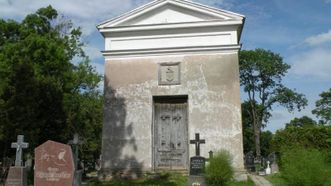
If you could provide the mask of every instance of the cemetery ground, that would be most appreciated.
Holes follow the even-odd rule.
[[[88,184],[88,186],[187,186],[187,182],[188,178],[189,177],[178,174],[170,173],[163,173],[157,178],[152,178],[148,176],[146,176],[143,178],[136,180],[115,180],[107,182],[91,181]],[[233,181],[229,182],[228,186],[254,186],[253,180],[249,179],[247,181],[237,182],[238,181]]]
[[[266,179],[272,183],[273,185],[274,186],[284,186],[288,185],[284,179],[282,178],[280,173],[276,173],[278,174],[274,174],[266,177]]]

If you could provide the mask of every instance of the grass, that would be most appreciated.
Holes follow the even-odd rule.
[[[150,179],[144,178],[136,180],[115,180],[107,182],[89,182],[88,186],[187,186],[187,177],[176,174],[166,174],[156,179]],[[245,182],[237,182],[233,181],[228,184],[228,186],[254,186],[253,180],[249,179]]]
[[[268,176],[264,177],[274,185],[272,186],[286,186],[288,185],[286,181],[282,178],[280,173],[275,174]]]
[[[243,181],[239,182],[233,181],[228,184],[228,186],[255,186],[254,182],[248,177],[248,180],[247,181]]]

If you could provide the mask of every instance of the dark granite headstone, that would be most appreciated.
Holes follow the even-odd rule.
[[[60,143],[52,141],[48,141],[43,144],[39,146],[35,150],[35,165],[34,182],[34,186],[72,186],[73,182],[74,170],[74,165],[72,151],[70,146]]]
[[[9,171],[5,184],[5,186],[27,186],[27,176],[26,169],[23,167],[10,167]]]
[[[205,163],[205,159],[204,157],[196,156],[195,157],[191,157],[190,160],[190,175],[202,175],[204,173]]]
[[[245,166],[247,170],[251,172],[255,172],[255,168],[254,157],[254,153],[251,151],[249,152],[245,155]]]

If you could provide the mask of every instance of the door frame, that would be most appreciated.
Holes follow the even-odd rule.
[[[186,117],[187,115],[186,122],[186,131],[187,129],[186,137],[187,141],[186,148],[187,146],[186,160],[187,158],[186,164],[184,170],[188,170],[189,166],[189,142],[188,144],[189,138],[189,108],[188,95],[175,95],[171,96],[153,96],[152,113],[152,128],[151,126],[152,148],[151,152],[152,154],[152,167],[153,171],[163,170],[156,167],[156,155],[155,150],[156,146],[155,143],[156,139],[155,132],[155,103],[186,103],[187,106],[186,111],[187,112]],[[171,171],[173,170],[168,170]]]

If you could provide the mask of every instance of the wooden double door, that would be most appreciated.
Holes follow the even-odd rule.
[[[182,170],[187,169],[188,163],[188,128],[187,107],[187,103],[168,103],[154,103],[154,165],[155,169],[178,170]]]

